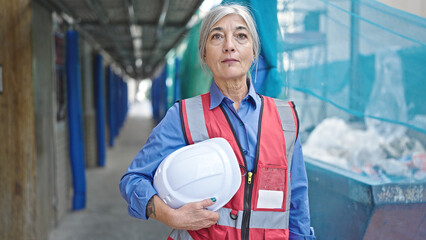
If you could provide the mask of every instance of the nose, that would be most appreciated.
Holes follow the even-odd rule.
[[[225,42],[224,40],[224,43],[223,52],[234,52],[235,50],[235,46],[232,40],[232,38],[228,38],[228,40],[227,38]]]

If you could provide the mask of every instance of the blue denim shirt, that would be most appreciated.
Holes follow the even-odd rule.
[[[170,108],[161,122],[154,128],[145,145],[136,156],[121,180],[120,185],[121,194],[128,204],[129,215],[142,219],[146,219],[146,205],[150,198],[157,193],[153,186],[153,177],[157,168],[164,158],[176,150],[186,145],[180,122],[179,109],[179,105],[176,103]],[[211,96],[211,110],[222,104],[235,130],[246,158],[248,171],[253,170],[253,166],[256,153],[257,136],[261,99],[256,93],[252,84],[248,80],[249,91],[246,97],[243,99],[237,112],[233,106],[233,101],[223,95],[213,80],[210,90]],[[292,161],[291,172],[291,195],[289,227],[290,235],[290,239],[296,240],[309,239],[315,239],[310,228],[310,222],[308,196],[308,185],[305,167],[300,141],[298,139],[295,144]]]

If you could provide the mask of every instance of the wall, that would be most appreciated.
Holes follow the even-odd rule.
[[[65,48],[66,44],[65,37],[66,27],[57,16],[58,15],[53,14],[54,32],[52,36],[55,40],[54,62],[55,66],[55,76],[53,82],[55,87],[53,108],[55,112],[55,120],[53,125],[54,129],[54,146],[55,164],[51,167],[54,167],[55,178],[54,180],[55,184],[54,188],[55,196],[53,204],[56,214],[56,223],[59,223],[64,216],[71,210],[72,204],[73,189],[72,182],[70,161],[69,144],[68,122],[66,116],[67,109],[66,96],[66,79],[64,67],[65,63]]]
[[[96,150],[97,152],[96,137],[96,120],[94,100],[94,86],[93,63],[93,57],[92,53],[93,49],[88,42],[84,40],[84,38],[80,37],[80,47],[81,69],[82,100],[84,133],[85,151],[85,157],[86,167],[90,168],[97,166],[97,157]]]
[[[0,239],[36,239],[36,195],[36,147],[35,142],[33,80],[32,73],[31,22],[32,21],[30,0],[11,1],[7,0],[0,0],[0,62],[3,74],[3,91],[0,95],[0,196]]]
[[[54,81],[53,54],[54,46],[52,30],[53,29],[51,13],[33,1],[32,28],[33,64],[34,108],[35,118],[36,151],[37,153],[36,163],[37,205],[37,218],[36,223],[37,235],[37,239],[47,239],[48,232],[55,225],[55,209],[53,204],[55,199],[54,184],[55,169],[54,140]]]
[[[72,183],[71,171],[69,153],[69,146],[68,125],[66,121],[62,121],[60,122],[56,122],[55,129],[55,155],[56,161],[55,166],[55,200],[54,204],[56,211],[56,217],[57,223],[61,221],[71,209],[72,205],[72,198],[73,194]]]

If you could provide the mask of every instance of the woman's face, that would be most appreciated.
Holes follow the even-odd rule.
[[[205,61],[212,73],[215,80],[223,80],[240,78],[245,80],[248,71],[254,59],[253,44],[246,22],[238,15],[232,14],[224,17],[215,24],[210,30],[206,43],[204,58]]]

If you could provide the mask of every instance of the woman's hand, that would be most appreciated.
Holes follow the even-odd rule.
[[[198,230],[203,228],[207,228],[217,223],[219,217],[219,213],[215,212],[205,209],[215,203],[211,199],[207,199],[202,201],[185,204],[185,205],[178,209],[172,209],[167,205],[156,195],[154,195],[147,205],[147,215],[165,224],[170,227],[175,229],[192,230]]]
[[[207,228],[217,223],[219,217],[219,213],[205,209],[215,203],[210,199],[205,200],[201,201],[187,204],[176,210],[175,215],[176,220],[175,225],[172,227],[176,229],[194,230],[198,230],[203,228]]]

